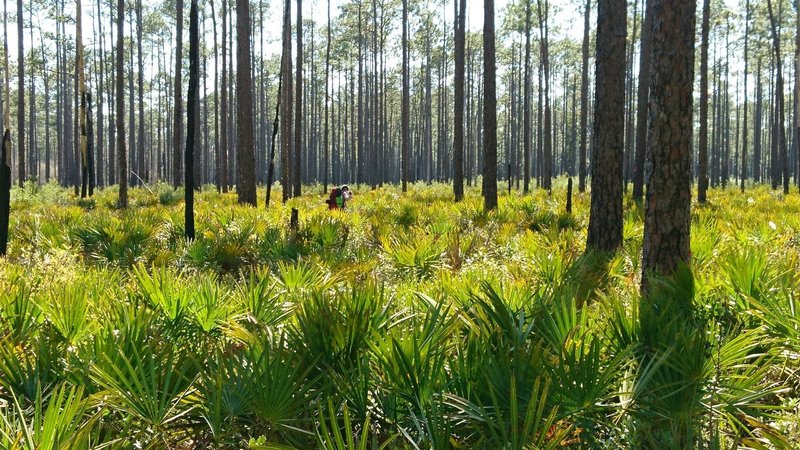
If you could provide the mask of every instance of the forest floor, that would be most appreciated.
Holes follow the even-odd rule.
[[[652,299],[640,300],[642,208],[626,196],[623,247],[613,255],[585,254],[590,195],[575,193],[572,214],[564,212],[566,181],[559,179],[551,197],[541,190],[501,192],[498,210],[485,213],[479,187],[468,187],[465,201],[453,204],[451,186],[414,184],[405,195],[396,186],[374,189],[352,186],[355,195],[345,211],[328,211],[320,185],[306,187],[306,193],[282,206],[278,189],[268,210],[263,207],[264,189],[259,189],[260,208],[237,206],[235,193],[219,194],[210,186],[195,197],[197,239],[183,238],[183,192],[164,185],[132,189],[129,210],[115,210],[116,188],[100,190],[93,199],[81,200],[54,184],[13,189],[9,256],[0,262],[0,448],[47,448],[68,438],[80,448],[238,448],[378,448],[539,448],[563,446],[588,448],[681,447],[708,445],[789,448],[799,435],[800,312],[794,307],[800,292],[800,195],[785,196],[765,188],[710,190],[708,205],[692,205],[692,270],[659,284]],[[299,229],[289,228],[290,208],[299,208]]]

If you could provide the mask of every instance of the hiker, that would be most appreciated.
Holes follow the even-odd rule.
[[[339,209],[344,209],[346,206],[346,202],[352,197],[352,193],[346,183],[340,187],[334,187],[331,191],[329,198],[326,201],[330,210]]]

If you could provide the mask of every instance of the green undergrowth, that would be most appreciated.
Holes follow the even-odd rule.
[[[163,185],[132,189],[129,210],[116,210],[116,188],[100,190],[92,200],[78,200],[65,188],[29,185],[13,189],[9,256],[0,262],[0,448],[180,448],[337,449],[376,448],[487,449],[578,448],[787,448],[798,435],[800,319],[795,303],[800,293],[800,195],[781,196],[763,187],[709,192],[709,203],[692,209],[692,266],[669,280],[651,280],[653,295],[640,300],[642,207],[626,198],[622,248],[613,255],[584,252],[590,196],[576,193],[571,214],[564,212],[566,182],[559,179],[551,197],[542,191],[501,193],[498,210],[485,213],[478,188],[468,188],[464,202],[452,203],[451,186],[415,184],[408,189],[357,187],[346,211],[328,211],[320,186],[309,186],[302,197],[263,208],[264,190],[259,191],[260,208],[236,205],[236,193],[219,194],[210,186],[195,196],[196,240],[184,239],[182,190]],[[290,208],[299,209],[299,229],[289,227]]]

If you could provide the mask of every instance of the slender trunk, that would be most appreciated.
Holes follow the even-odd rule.
[[[780,38],[781,40],[780,27],[777,25],[778,21],[773,13],[772,5],[772,1],[768,0],[767,2],[773,40],[773,49],[775,53],[776,73],[775,102],[776,113],[775,114],[774,135],[772,147],[774,148],[772,165],[773,169],[773,189],[776,189],[783,177],[783,193],[788,195],[789,189],[789,179],[787,157],[787,151],[785,141],[785,128],[784,83],[782,69],[782,58],[780,46]]]
[[[24,70],[25,64],[24,60],[23,35],[23,13],[22,0],[17,0],[17,21],[18,61],[18,117],[17,129],[18,133],[18,185],[22,187],[26,177],[25,166],[25,106],[24,102],[25,98],[24,90]]]
[[[249,0],[237,0],[237,64],[236,89],[238,94],[237,103],[237,185],[238,203],[257,206],[255,175],[255,157],[253,121],[253,107],[251,69],[250,36],[251,32]]]
[[[182,103],[182,66],[183,36],[183,18],[184,0],[176,0],[176,10],[177,14],[176,25],[176,44],[174,85],[173,130],[173,164],[172,171],[173,185],[177,187],[181,185],[181,148],[183,144],[183,139],[182,132],[183,128],[182,123],[183,112]],[[223,86],[226,86],[225,81],[223,72]]]
[[[3,135],[2,145],[0,148],[0,257],[6,256],[9,231],[10,205],[11,173],[11,152],[12,154],[10,135],[10,131],[7,127]]]
[[[124,109],[124,43],[123,35],[124,15],[124,0],[117,0],[117,39],[116,62],[116,128],[117,150],[119,174],[119,192],[118,207],[123,209],[128,207],[127,182],[127,176],[128,172],[127,163],[127,156],[125,140]]]
[[[408,36],[409,32],[408,27],[408,0],[402,0],[402,79],[401,131],[401,170],[402,192],[407,192],[407,183],[409,179],[409,168],[410,138],[409,134],[410,110],[409,73],[409,47]]]
[[[324,130],[324,163],[323,186],[323,193],[328,191],[329,176],[330,154],[331,150],[329,140],[330,127],[329,126],[329,117],[331,114],[329,103],[332,107],[332,102],[330,92],[330,58],[331,42],[332,38],[331,33],[331,25],[330,0],[327,0],[327,28],[326,53],[325,86],[325,107]]]
[[[694,72],[695,0],[659,3],[659,20],[653,20],[652,41],[652,75],[650,79],[650,114],[648,140],[650,159],[645,211],[645,228],[644,233],[642,291],[648,293],[648,279],[652,272],[667,275],[673,274],[680,264],[686,264],[690,262],[691,153],[692,131],[692,89]]]
[[[283,66],[283,73],[282,77],[283,83],[281,92],[283,107],[281,116],[283,125],[281,132],[281,141],[282,153],[281,158],[282,178],[281,182],[282,188],[282,201],[285,203],[291,196],[291,192],[293,184],[291,183],[292,124],[292,89],[291,56],[287,56],[286,62]],[[284,7],[283,36],[283,55],[291,55],[291,4],[290,0],[285,0]]]
[[[645,164],[647,149],[648,112],[649,104],[649,88],[652,50],[653,6],[654,0],[646,0],[646,5],[642,31],[639,64],[639,73],[637,93],[637,121],[635,158],[632,197],[639,202],[643,196],[645,180]]]
[[[220,99],[220,146],[219,150],[220,172],[218,175],[223,193],[227,193],[229,184],[228,177],[228,134],[229,130],[228,123],[228,79],[227,48],[227,36],[228,32],[227,23],[227,0],[222,0],[222,46],[221,50],[222,56],[221,88]]]
[[[301,164],[303,145],[303,57],[303,44],[302,37],[303,33],[302,14],[302,0],[297,0],[297,16],[296,39],[297,43],[296,60],[296,83],[295,106],[294,151],[292,165],[293,197],[301,196]]]
[[[707,198],[706,193],[708,186],[708,104],[708,49],[709,17],[710,13],[709,0],[703,0],[701,39],[700,85],[700,121],[699,125],[698,190],[698,203],[705,203]]]
[[[483,30],[484,50],[484,107],[483,111],[484,145],[483,187],[484,197],[484,210],[492,210],[497,208],[497,141],[496,74],[495,41],[494,8],[494,0],[484,0],[484,26]]]
[[[591,177],[591,207],[587,241],[587,249],[610,251],[617,249],[622,243],[623,208],[622,199],[623,195],[624,115],[626,20],[626,0],[599,0],[598,5],[596,76],[596,92],[597,104],[595,109],[594,128],[595,144],[593,148]]]
[[[743,119],[742,130],[743,130],[740,187],[741,192],[744,192],[747,173],[747,159],[748,137],[748,123],[747,119],[748,109],[747,103],[748,95],[747,97],[748,57],[749,20],[750,14],[749,0],[746,0],[745,5],[745,29],[744,52],[744,75],[743,92],[744,90]]]
[[[142,0],[138,0],[136,7],[137,35],[138,71],[138,104],[139,116],[137,136],[138,136],[137,147],[138,166],[137,168],[138,174],[141,179],[147,179],[145,168],[146,159],[144,154],[145,150],[144,103],[144,72],[142,43],[143,39]]]
[[[194,186],[195,182],[194,163],[196,144],[196,130],[198,126],[196,112],[199,105],[199,42],[198,19],[198,9],[197,0],[191,0],[190,4],[189,47],[189,56],[190,62],[187,101],[187,127],[185,153],[184,190],[185,198],[185,238],[190,239],[195,239],[194,208]]]
[[[455,31],[454,42],[455,46],[454,101],[454,156],[453,160],[454,170],[454,193],[456,202],[461,201],[464,195],[463,174],[464,132],[464,82],[465,50],[466,0],[454,0],[455,10]]]

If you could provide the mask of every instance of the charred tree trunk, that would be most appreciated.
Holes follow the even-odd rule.
[[[10,131],[7,127],[3,134],[2,147],[0,147],[0,257],[5,256],[7,252],[7,247],[9,235],[10,201],[11,177],[11,155],[12,151],[10,137]]]
[[[198,9],[197,0],[191,0],[190,7],[190,20],[189,31],[190,35],[189,48],[189,56],[190,62],[187,101],[187,127],[185,153],[184,188],[185,202],[185,235],[187,239],[195,239],[194,210],[194,188],[195,182],[194,163],[196,142],[197,116],[196,111],[199,105],[199,50]]]

